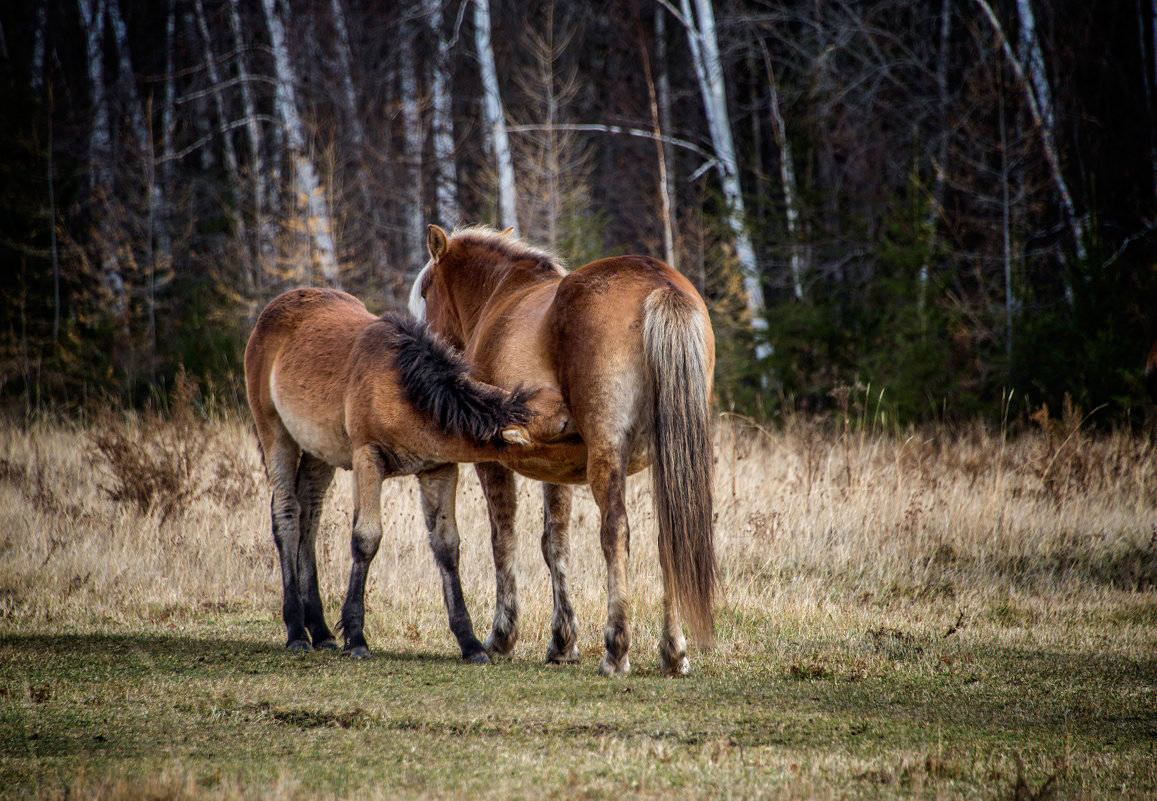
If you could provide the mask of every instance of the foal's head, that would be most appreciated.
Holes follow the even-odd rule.
[[[473,226],[457,230],[449,235],[437,225],[430,225],[427,243],[430,259],[415,280],[410,293],[409,308],[414,317],[427,321],[431,328],[460,347],[464,345],[483,305],[490,300],[497,284],[513,270],[522,269],[550,276],[564,276],[565,270],[557,256],[546,250],[538,248],[513,235],[511,228],[502,231],[486,226]]]

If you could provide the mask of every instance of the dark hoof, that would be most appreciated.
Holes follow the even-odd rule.
[[[491,664],[491,660],[485,651],[480,651],[468,656],[464,656],[463,661],[470,664],[478,664],[480,665]]]
[[[348,648],[343,651],[343,655],[347,656],[351,658],[360,660],[369,658],[371,654],[367,646],[357,646],[352,648]]]
[[[305,640],[294,640],[286,643],[286,650],[293,652],[303,652],[312,650],[312,647],[309,641]]]
[[[317,650],[334,651],[339,650],[339,646],[334,639],[328,639],[319,643],[314,646]]]

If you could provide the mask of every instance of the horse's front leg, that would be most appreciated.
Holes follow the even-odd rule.
[[[332,633],[326,623],[319,593],[316,560],[315,543],[325,496],[335,471],[334,467],[304,452],[297,471],[296,494],[300,508],[299,539],[297,550],[297,583],[303,606],[304,625],[308,629],[314,648],[336,650],[337,646]]]
[[[630,671],[628,651],[630,643],[629,598],[627,575],[627,561],[629,553],[629,526],[626,512],[625,493],[626,472],[624,460],[612,452],[604,454],[592,454],[588,461],[588,478],[595,501],[600,509],[600,541],[607,567],[608,614],[604,634],[606,652],[599,671],[604,675],[627,675]]]
[[[518,617],[515,522],[516,504],[515,478],[512,471],[496,463],[476,464],[476,471],[487,501],[491,532],[492,548],[495,566],[496,598],[493,627],[484,644],[486,651],[492,656],[510,656],[518,638]]]
[[[450,629],[456,638],[465,661],[483,665],[490,662],[482,643],[475,636],[471,618],[464,601],[459,572],[459,533],[456,526],[456,492],[458,477],[457,464],[449,464],[418,475],[423,511],[431,548],[441,575],[443,596],[449,619]]]
[[[544,526],[541,546],[544,559],[550,571],[554,609],[552,624],[552,638],[546,653],[546,663],[569,663],[579,661],[580,656],[577,644],[577,620],[569,597],[568,578],[568,566],[570,551],[569,532],[573,494],[573,488],[566,485],[543,484]]]
[[[377,460],[369,447],[365,446],[355,450],[353,461],[354,516],[351,543],[352,562],[346,598],[342,610],[342,626],[344,638],[343,653],[356,658],[367,658],[370,652],[364,634],[364,595],[366,579],[369,567],[378,550],[382,535],[380,497],[382,476]]]

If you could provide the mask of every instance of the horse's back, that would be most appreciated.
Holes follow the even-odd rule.
[[[636,362],[641,358],[644,322],[647,298],[659,290],[680,298],[709,324],[706,307],[698,293],[685,277],[667,264],[648,256],[623,256],[603,259],[584,265],[566,276],[559,284],[550,313],[555,349],[562,359],[583,362]]]
[[[263,311],[246,348],[245,365],[249,402],[264,449],[270,447],[273,440],[287,433],[298,446],[334,465],[349,466],[349,444],[344,425],[344,394],[348,380],[348,354],[361,331],[376,319],[357,298],[337,290],[306,288],[287,291],[273,300]]]

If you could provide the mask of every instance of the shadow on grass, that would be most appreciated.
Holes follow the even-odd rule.
[[[151,662],[153,667],[187,665],[196,666],[199,671],[211,666],[248,666],[272,671],[287,666],[318,664],[322,662],[341,662],[349,664],[372,664],[384,661],[398,664],[451,666],[464,664],[460,658],[442,653],[428,652],[373,650],[370,660],[353,660],[337,651],[288,651],[281,644],[244,639],[148,633],[132,634],[0,634],[0,671],[18,661],[26,659],[38,660],[50,656],[57,669],[68,670],[71,662],[94,664],[114,664],[120,661],[137,664],[143,659]]]

